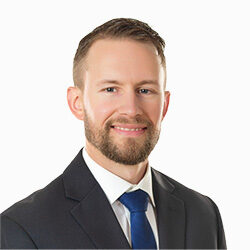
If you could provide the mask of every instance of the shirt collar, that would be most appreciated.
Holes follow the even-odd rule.
[[[138,189],[142,189],[144,191],[148,194],[153,205],[154,207],[155,205],[152,187],[152,181],[151,166],[148,164],[146,172],[144,176],[138,184],[132,184],[114,174],[102,167],[98,164],[91,158],[87,152],[85,147],[83,147],[82,154],[85,162],[93,175],[105,193],[110,203],[111,204],[112,204],[125,192],[130,192],[134,191]]]

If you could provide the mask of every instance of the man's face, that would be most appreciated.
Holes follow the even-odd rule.
[[[134,165],[144,161],[149,155],[155,146],[159,138],[162,120],[165,115],[168,104],[169,92],[164,92],[163,88],[164,80],[164,72],[155,48],[150,44],[146,44],[130,40],[120,40],[102,39],[95,42],[91,47],[88,53],[87,60],[87,68],[84,74],[84,88],[83,95],[84,117],[85,135],[87,140],[106,157],[118,163],[129,165]],[[143,127],[143,130],[137,131],[124,131],[112,126],[117,125],[123,128],[130,124],[133,128]],[[142,83],[146,80],[152,80],[153,82]]]

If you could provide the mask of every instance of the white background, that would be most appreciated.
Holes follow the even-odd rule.
[[[249,152],[250,140],[250,75],[250,36],[249,32],[250,10],[246,1],[200,1],[138,1],[76,1],[18,1],[0,1],[0,23],[1,27],[0,52],[0,66],[1,148],[1,175],[0,187],[1,197],[0,212],[19,200],[27,196],[36,190],[42,188],[62,173],[84,144],[84,131],[83,123],[75,118],[69,110],[66,99],[67,86],[73,85],[72,76],[72,64],[74,55],[80,39],[99,25],[113,18],[122,17],[136,18],[147,23],[165,39],[168,77],[167,88],[171,93],[169,110],[162,124],[161,138],[150,156],[150,165],[187,186],[213,199],[219,207],[223,220],[228,249],[239,249],[248,245],[250,216],[249,191],[249,177],[248,170],[250,166]]]

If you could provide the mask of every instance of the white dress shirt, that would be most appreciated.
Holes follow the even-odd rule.
[[[150,224],[156,241],[157,249],[159,249],[159,244],[157,226],[156,221],[155,204],[153,195],[152,184],[151,168],[149,164],[148,165],[146,172],[144,176],[138,184],[132,184],[114,174],[102,167],[93,160],[86,151],[86,147],[83,147],[82,154],[85,161],[88,167],[106,195],[111,205],[123,231],[131,247],[130,215],[130,211],[117,199],[125,192],[129,192],[141,189],[147,193],[150,197],[146,214],[148,220]]]

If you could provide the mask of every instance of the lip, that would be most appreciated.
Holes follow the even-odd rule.
[[[111,127],[117,126],[123,128],[133,129],[140,128],[146,128],[146,125],[140,124],[113,124]]]
[[[118,134],[126,136],[135,137],[139,136],[145,133],[146,129],[147,128],[137,131],[129,131],[121,130],[117,128],[111,127],[111,129],[118,133]]]

